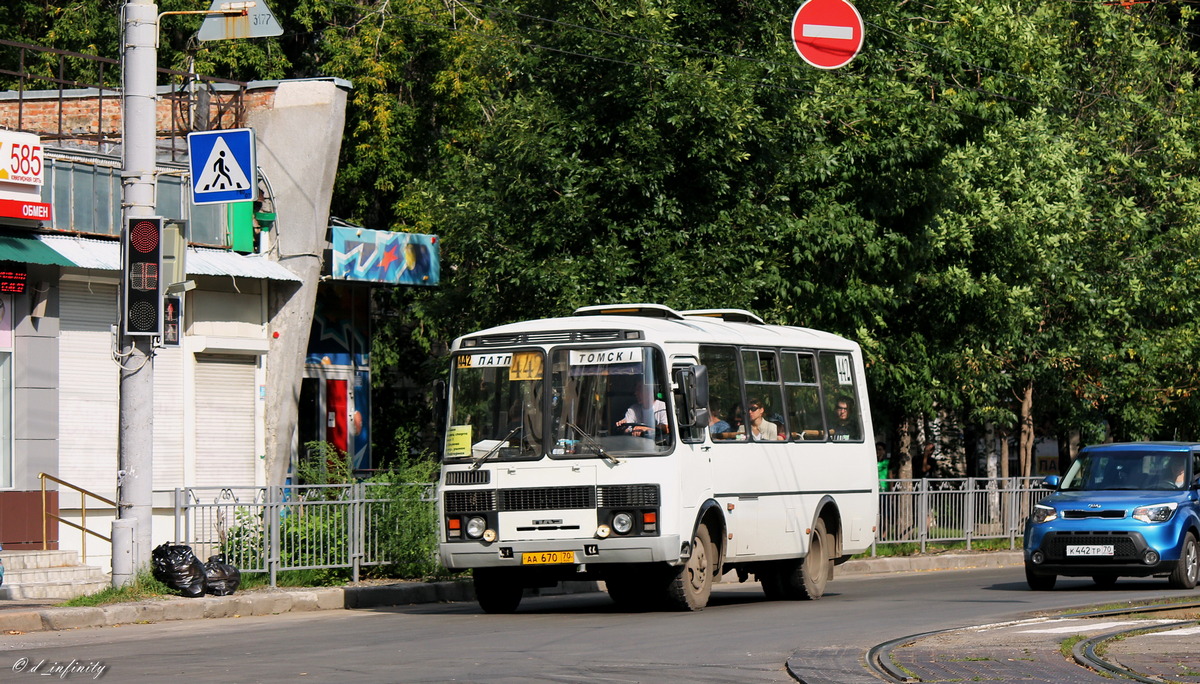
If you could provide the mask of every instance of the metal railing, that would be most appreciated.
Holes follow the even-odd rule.
[[[1048,493],[1040,489],[1041,478],[941,478],[937,479],[886,480],[886,491],[880,492],[880,507],[875,546],[887,544],[916,544],[923,553],[931,543],[964,542],[969,551],[974,541],[985,539],[1007,539],[1011,548],[1015,548],[1023,533],[1023,525],[1034,504]]]
[[[359,483],[348,485],[315,485],[236,488],[206,487],[175,489],[175,541],[190,545],[200,559],[224,553],[227,561],[246,573],[268,573],[273,586],[280,571],[347,568],[356,582],[363,567],[388,564],[380,543],[380,527],[388,521],[387,506],[397,505],[386,488],[397,486],[378,483]],[[979,539],[1008,539],[1009,548],[1017,548],[1025,519],[1034,504],[1046,493],[1039,489],[1040,478],[959,478],[945,479],[887,480],[886,490],[880,493],[880,509],[873,555],[880,544],[912,544],[924,553],[929,545],[963,541],[968,549]],[[401,486],[422,488],[420,500],[433,506],[433,484],[410,484]]]
[[[401,505],[389,496],[389,487],[416,487],[421,489],[420,500],[433,506],[433,484],[356,483],[348,485],[314,485],[237,488],[208,487],[175,489],[175,540],[191,546],[199,559],[221,554],[243,573],[268,573],[273,587],[280,571],[349,568],[354,582],[359,580],[361,567],[387,564],[389,560],[381,549],[381,527],[388,519],[388,506]]]
[[[110,538],[87,527],[88,497],[96,500],[117,511],[117,503],[107,498],[43,472],[38,475],[41,485],[43,550],[49,550],[49,521],[54,520],[84,532],[81,536],[81,558],[86,559],[87,534],[93,535],[107,542],[112,543]],[[80,523],[75,523],[60,516],[49,512],[47,504],[47,493],[46,484],[47,480],[80,493]],[[61,497],[59,503],[59,511],[62,507]]]
[[[40,134],[44,140],[87,141],[98,144],[121,142],[121,69],[118,59],[57,49],[0,39],[0,88],[15,91],[15,105],[7,108],[0,99],[0,121],[8,128]],[[245,82],[157,67],[158,79],[174,85],[158,97],[169,112],[159,114],[158,134],[168,138],[171,159],[176,162],[184,157],[187,147],[180,142],[190,131],[241,127],[246,120]],[[54,112],[46,113],[38,106],[51,94]],[[81,98],[84,103],[80,108],[66,103]]]

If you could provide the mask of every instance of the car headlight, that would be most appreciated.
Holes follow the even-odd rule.
[[[1057,517],[1056,509],[1052,507],[1040,504],[1036,504],[1030,516],[1031,523],[1039,524],[1055,520]]]
[[[1132,514],[1132,518],[1147,523],[1161,523],[1170,520],[1176,509],[1177,505],[1174,501],[1135,508]]]

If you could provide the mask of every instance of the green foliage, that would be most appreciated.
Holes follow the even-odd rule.
[[[1079,430],[1091,438],[1200,437],[1200,229],[1200,137],[1196,9],[1180,3],[1046,3],[1019,8],[998,0],[903,3],[863,0],[856,4],[868,24],[865,50],[846,68],[820,72],[799,62],[788,37],[790,11],[755,3],[514,0],[503,4],[422,0],[278,0],[271,7],[286,31],[280,38],[188,45],[199,17],[167,17],[159,63],[237,79],[335,76],[352,82],[333,213],[372,228],[437,233],[442,251],[442,286],[378,290],[373,360],[376,454],[388,462],[410,458],[399,442],[435,442],[429,386],[446,371],[437,355],[452,337],[487,325],[565,312],[585,303],[649,301],[680,307],[746,307],[771,320],[842,332],[863,344],[878,426],[947,408],[971,420],[1012,424],[1018,411],[1014,395],[1032,384],[1039,431]],[[117,2],[15,1],[0,9],[9,39],[116,57]],[[161,10],[183,9],[185,0],[164,0]]]
[[[437,481],[437,462],[429,459],[407,461],[375,478],[375,482],[384,484],[382,496],[377,488],[372,490],[373,496],[383,499],[384,503],[376,509],[377,513],[372,519],[372,529],[379,533],[379,549],[381,557],[389,562],[381,571],[388,576],[410,578],[444,577],[447,571],[440,565],[436,556],[438,535],[436,510],[432,497],[432,483]]]
[[[131,583],[119,588],[109,587],[95,593],[70,599],[57,605],[71,607],[95,607],[118,603],[133,602],[149,599],[168,596],[178,596],[177,592],[155,578],[149,570],[138,572]]]

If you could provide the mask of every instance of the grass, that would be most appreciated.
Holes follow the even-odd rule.
[[[71,607],[94,607],[118,603],[133,602],[165,596],[179,595],[164,584],[155,579],[149,571],[145,571],[135,576],[134,581],[127,585],[119,588],[110,587],[95,593],[74,598],[57,605]]]
[[[903,542],[901,543],[876,544],[874,556],[870,551],[861,554],[855,555],[853,559],[866,559],[876,557],[893,557],[921,555],[921,547],[919,542]],[[965,541],[944,542],[932,541],[926,541],[924,554],[933,554],[954,551],[967,551],[967,546]],[[971,551],[983,551],[1010,550],[1009,539],[992,539],[972,540]]]
[[[1065,659],[1069,660],[1073,660],[1073,649],[1076,644],[1087,639],[1087,635],[1075,635],[1064,640],[1060,645],[1060,652]]]

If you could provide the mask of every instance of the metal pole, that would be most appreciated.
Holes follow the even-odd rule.
[[[123,6],[122,77],[123,118],[122,219],[123,246],[129,219],[155,215],[156,123],[157,5],[143,0],[130,0]],[[135,570],[149,566],[152,543],[153,375],[152,344],[151,337],[123,335],[123,325],[117,324],[122,369],[120,376],[119,425],[118,519],[133,521],[132,560]],[[113,558],[130,549],[118,549],[114,539]],[[123,298],[120,311],[125,311]]]

